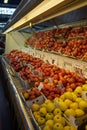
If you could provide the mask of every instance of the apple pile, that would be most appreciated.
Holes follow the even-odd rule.
[[[22,67],[22,68],[19,72],[20,75],[23,80],[27,80],[30,84],[30,82],[35,82],[40,80],[40,79],[39,75],[35,74],[33,74],[29,68],[25,66],[26,67]]]
[[[36,88],[33,87],[29,90],[24,90],[22,93],[24,97],[25,100],[31,100],[36,98],[40,96],[41,95],[40,91]]]
[[[54,88],[50,89],[50,87],[49,87],[46,89],[46,87],[45,88],[43,88],[43,90],[42,90],[45,95],[48,95],[48,94],[45,94],[48,93],[47,90],[49,91],[49,93],[51,93],[52,95],[51,96],[49,95],[50,97],[49,98],[51,99],[50,97],[52,96],[52,97],[55,97],[55,96],[52,96],[52,95],[55,95],[58,96],[62,94],[60,92],[59,89],[55,88],[55,86],[59,86],[59,84],[61,83],[61,85],[63,86],[64,89],[64,91],[72,90],[71,91],[74,90],[78,86],[83,84],[85,84],[85,78],[82,78],[76,74],[77,73],[71,72],[69,70],[60,69],[60,68],[54,65],[51,65],[43,62],[41,59],[38,58],[36,58],[26,53],[23,52],[21,51],[14,50],[10,52],[10,54],[7,55],[7,57],[10,61],[12,65],[12,66],[16,71],[20,73],[20,75],[24,80],[27,80],[28,82],[35,82],[35,86],[37,86],[38,87],[38,85],[39,85],[40,81],[43,81],[45,78],[46,80],[44,81],[44,86],[51,86],[49,84],[54,84],[52,86],[54,86]],[[26,65],[25,66],[21,66],[21,62],[26,62]],[[49,79],[47,84],[47,79],[51,78],[52,81],[52,83],[49,83]],[[33,70],[28,65],[30,65],[33,66]],[[53,94],[51,92],[53,91]],[[22,60],[24,60],[22,61]],[[53,90],[51,91],[51,90]],[[46,91],[46,93],[45,92]],[[56,91],[57,90],[57,91]],[[56,92],[55,91],[56,91]],[[55,94],[54,94],[55,93]]]
[[[83,38],[83,39],[76,38],[76,39],[67,40],[66,43],[67,41],[67,45],[65,47],[61,48],[61,53],[64,54],[76,57],[76,58],[80,59],[84,56],[87,51],[87,38]]]
[[[85,27],[72,28],[74,29],[70,30],[69,37],[72,37],[83,36],[87,37],[87,27],[83,26]]]
[[[72,126],[67,125],[65,118],[62,116],[62,113],[59,107],[58,109],[53,102],[49,100],[46,100],[43,104],[39,105],[37,104],[33,104],[31,110],[32,108],[33,114],[35,119],[39,125],[40,127],[41,125],[42,130],[69,130],[67,129],[72,130],[77,130]]]
[[[69,56],[72,56],[78,59],[79,59],[83,58],[87,51],[87,27],[85,27],[73,28],[69,27],[67,28],[53,29],[49,31],[45,32],[40,32],[36,33],[26,41],[26,45],[27,44],[32,47],[46,50],[51,51],[57,52],[61,52],[61,54],[65,54]],[[87,58],[83,59],[86,60],[86,59]]]
[[[63,45],[64,47],[64,45],[62,40],[57,40],[57,38],[58,36],[63,37],[65,37],[66,32],[70,29],[67,28],[62,28],[58,29],[54,29],[46,32],[40,32],[36,33],[26,41],[26,45],[27,43],[28,45],[36,48],[43,49],[50,51],[54,51],[58,52]]]
[[[76,118],[78,118],[85,115],[87,112],[87,101],[83,98],[82,93],[84,91],[86,91],[87,93],[87,84],[83,84],[85,85],[79,86],[72,92],[68,92],[70,91],[66,92],[58,98],[56,98],[55,97],[54,102],[58,103],[58,105],[61,110],[61,112],[62,110],[64,114],[68,117],[72,116]]]

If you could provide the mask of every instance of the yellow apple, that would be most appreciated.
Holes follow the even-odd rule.
[[[29,92],[24,92],[23,95],[26,101],[27,100],[29,99]]]
[[[32,111],[38,111],[40,109],[40,105],[39,104],[35,104],[35,102],[32,106]]]
[[[77,97],[77,96],[73,91],[72,93],[72,101],[76,101]]]
[[[62,113],[60,109],[61,108],[55,108],[53,112],[54,115],[60,114],[61,116]]]
[[[47,99],[46,101],[45,99],[45,104],[49,104],[47,103],[53,102],[51,100]]]
[[[85,91],[87,91],[87,84],[83,84],[85,85],[82,85],[82,89]]]
[[[48,122],[44,123],[49,126],[51,128],[53,128],[53,124],[54,124],[53,120],[50,119],[46,121]]]
[[[58,114],[56,115],[55,115],[53,119],[55,124],[56,122],[57,124],[57,122],[62,124],[62,116]]]
[[[55,106],[53,102],[51,102],[46,105],[47,112],[49,112],[49,113],[53,111],[55,108]]]
[[[42,129],[45,130],[52,130],[48,125],[44,125],[46,126]]]
[[[63,116],[62,118],[62,125],[65,126],[66,122],[65,118]]]
[[[65,125],[64,130],[77,130],[75,127],[71,126],[66,126]]]
[[[46,120],[53,119],[53,113],[47,113],[45,116]]]
[[[70,106],[70,108],[75,110],[76,109],[80,106],[79,105],[77,102],[73,102]]]
[[[87,101],[83,100],[82,99],[79,103],[79,107],[83,110],[87,110]]]
[[[63,130],[63,125],[60,123],[55,123],[53,127],[53,130]]]
[[[79,103],[82,99],[83,100],[81,97],[77,97],[75,101]]]
[[[45,130],[53,130],[47,125],[42,129]]]
[[[65,95],[64,94],[60,96],[60,99],[64,101],[65,99]]]
[[[87,130],[87,125],[85,125],[85,130]]]
[[[69,99],[72,100],[72,92],[68,92],[68,91],[64,93],[65,99]]]
[[[80,87],[77,87],[74,91],[74,93],[78,96],[76,97],[81,97],[82,95],[82,87],[78,86]]]
[[[79,109],[77,109],[75,110],[76,116],[77,117],[79,117],[84,115],[85,114],[83,110]]]
[[[59,106],[62,112],[63,111],[64,111],[68,108],[65,102],[61,101],[59,102]]]
[[[69,108],[72,103],[73,102],[69,99],[67,99],[64,101],[67,107]]]
[[[37,121],[39,125],[43,125],[45,122],[45,118],[41,117],[39,117]]]
[[[39,106],[41,107],[46,107],[46,103],[44,103]]]
[[[70,116],[75,116],[75,111],[72,109],[67,109],[64,113],[65,115],[69,117]]]
[[[33,114],[37,122],[38,118],[40,118],[40,115],[38,111],[35,111]]]
[[[42,117],[46,115],[47,113],[46,107],[41,107],[39,110],[40,116],[42,116]]]

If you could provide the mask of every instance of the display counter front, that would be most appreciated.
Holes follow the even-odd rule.
[[[24,105],[23,101],[22,101],[20,96],[22,89],[22,88],[19,81],[12,71],[10,65],[8,65],[4,59],[5,58],[1,58],[0,60],[2,68],[3,79],[5,83],[5,85],[4,89],[6,93],[8,99],[11,112],[11,115],[13,126],[14,124],[13,129],[15,129],[15,128],[19,130],[19,129],[22,130],[34,130],[34,129],[36,130],[37,128],[34,128],[31,122],[29,114],[29,110],[28,110],[27,106]]]

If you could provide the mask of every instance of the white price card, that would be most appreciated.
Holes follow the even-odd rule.
[[[82,97],[86,102],[87,100],[87,91],[82,91]]]
[[[53,64],[57,65],[58,61],[58,57],[56,55],[52,55],[51,60],[52,58],[52,64]]]
[[[84,77],[83,70],[84,69],[83,64],[79,63],[76,62],[74,65],[74,70],[78,76],[83,77]]]
[[[52,83],[53,83],[53,79],[52,78],[48,78],[49,82]]]
[[[69,120],[72,126],[74,126],[76,129],[78,126],[78,120],[73,116],[69,116]]]
[[[43,83],[41,81],[38,87],[39,91],[40,89],[40,92],[43,87]]]

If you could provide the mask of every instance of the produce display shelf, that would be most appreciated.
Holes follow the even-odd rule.
[[[1,62],[5,77],[7,82],[10,95],[11,100],[12,98],[12,103],[14,104],[15,108],[14,107],[15,111],[15,114],[18,116],[19,116],[20,113],[21,120],[19,117],[18,118],[18,122],[19,122],[21,126],[21,128],[23,124],[23,130],[38,130],[38,129],[35,125],[35,124],[31,118],[30,114],[29,113],[29,109],[22,100],[21,97],[22,87],[19,80],[16,76],[11,70],[10,65],[6,62],[4,58],[1,58],[0,60]]]

